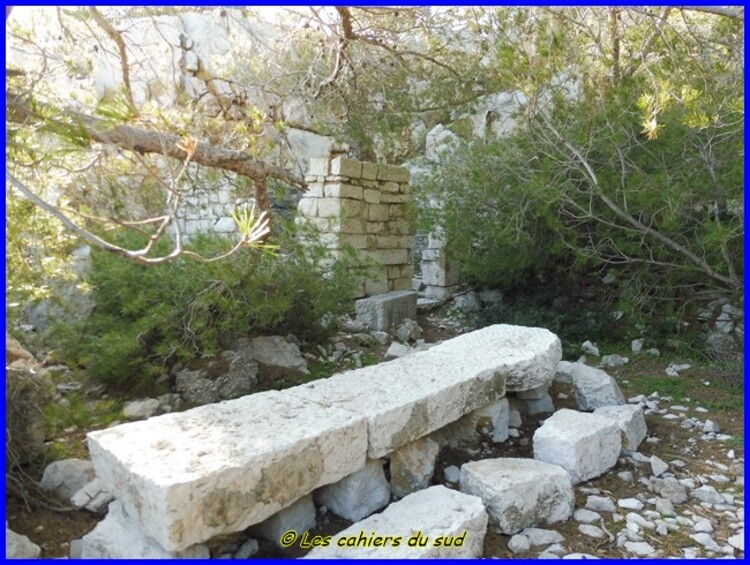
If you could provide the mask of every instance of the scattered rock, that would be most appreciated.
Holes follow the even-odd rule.
[[[370,334],[379,344],[385,346],[390,342],[390,336],[387,332],[383,331],[372,331]]]
[[[454,484],[458,484],[460,479],[460,469],[453,465],[452,465],[445,468],[443,472],[444,477],[447,482]]]
[[[402,343],[414,342],[422,337],[422,329],[414,319],[407,318],[398,326],[395,332],[397,339]]]
[[[9,529],[6,521],[6,559],[15,558],[35,559],[40,557],[41,553],[41,548],[30,540],[27,536],[19,534]]]
[[[744,529],[738,533],[734,535],[729,537],[727,541],[733,547],[744,553]]]
[[[236,559],[247,559],[254,556],[258,553],[259,549],[259,545],[257,540],[253,538],[250,538],[240,546],[240,548],[235,552],[234,557]]]
[[[93,479],[71,497],[70,501],[73,506],[77,508],[84,508],[91,512],[97,513],[103,510],[115,497],[102,486],[98,478]]]
[[[40,487],[48,491],[53,492],[65,500],[69,500],[95,478],[95,472],[91,461],[73,458],[53,462],[45,468],[42,479],[40,483]]]
[[[596,539],[607,537],[604,531],[598,527],[593,525],[587,524],[580,524],[578,527],[579,531],[585,535]]]
[[[268,518],[259,524],[251,527],[250,532],[254,535],[271,541],[278,545],[281,545],[280,540],[284,533],[292,529],[299,534],[310,530],[315,527],[316,519],[316,511],[312,493],[302,497],[287,507]]]
[[[529,538],[524,535],[516,534],[511,537],[508,543],[508,548],[515,554],[525,554],[529,552],[531,548]]]
[[[680,372],[687,370],[691,368],[691,364],[671,364],[666,368],[665,372],[668,376],[675,377],[679,376]]]
[[[532,546],[547,545],[563,542],[565,541],[563,536],[558,532],[554,530],[545,529],[533,527],[527,527],[521,531],[521,534],[528,538],[529,541]]]
[[[250,394],[257,382],[258,366],[255,361],[247,340],[239,340],[237,351],[226,351],[218,356],[195,361],[188,367],[177,372],[175,378],[176,389],[185,401],[193,405],[199,406],[236,398]],[[296,346],[290,344],[281,338],[276,338],[288,346],[296,350]]]
[[[628,510],[632,510],[639,511],[643,509],[644,505],[642,502],[635,498],[628,498],[624,499],[620,499],[617,503],[618,507],[623,508]]]
[[[571,383],[574,389],[577,405],[580,410],[591,411],[600,407],[625,404],[624,398],[615,380],[604,371],[582,364],[562,361],[558,364],[556,379],[566,380]]]
[[[364,468],[333,484],[321,487],[316,493],[316,498],[318,502],[340,516],[354,522],[360,520],[387,505],[390,500],[390,488],[384,474],[382,462],[376,458],[368,461]]]
[[[124,405],[123,410],[123,416],[129,421],[148,419],[156,414],[160,406],[159,399],[148,398],[129,402]]]
[[[438,443],[427,437],[419,439],[391,453],[390,458],[390,471],[391,477],[390,486],[393,497],[399,499],[413,492],[427,488],[430,484],[434,471],[436,458],[440,449]]]
[[[632,340],[631,345],[631,351],[634,353],[638,353],[642,350],[644,342],[644,340],[642,339],[635,339],[637,340]]]
[[[668,500],[674,504],[682,504],[688,500],[688,489],[676,479],[671,477],[665,478],[654,478],[651,482],[654,491],[662,497]]]
[[[704,434],[705,433],[719,433],[720,429],[718,424],[717,424],[708,418],[704,424],[703,429]]]
[[[465,313],[471,313],[479,311],[481,307],[481,303],[478,294],[472,291],[454,297],[453,301],[456,308]]]
[[[640,557],[651,556],[656,550],[649,544],[645,542],[635,542],[629,541],[625,542],[624,546],[626,550]]]
[[[600,356],[599,349],[592,342],[587,340],[582,343],[581,348],[584,352],[584,353],[598,357]]]
[[[384,356],[384,360],[390,360],[402,357],[412,352],[412,348],[407,345],[402,344],[397,342],[392,342]]]
[[[601,358],[602,365],[606,367],[610,367],[615,368],[623,366],[629,362],[629,358],[621,356],[617,354],[613,354],[609,355],[606,355]]]
[[[246,353],[251,358],[258,362],[271,367],[277,367],[296,370],[304,374],[309,374],[307,363],[296,344],[290,343],[282,337],[278,336],[262,336],[247,340],[239,340],[238,347],[238,352]]]
[[[585,508],[590,510],[604,512],[608,512],[612,513],[616,511],[616,507],[614,502],[611,498],[594,495],[591,495],[587,497]]]
[[[724,504],[725,501],[723,496],[712,486],[705,485],[692,491],[691,496],[698,500],[712,504]]]
[[[659,477],[669,469],[669,465],[654,454],[651,458],[650,463],[653,476]]]
[[[716,542],[710,534],[706,533],[698,533],[694,534],[691,534],[690,537],[692,539],[709,551],[719,552],[721,548]]]
[[[598,513],[588,509],[584,508],[580,508],[574,511],[573,516],[575,520],[581,523],[586,524],[591,524],[597,522],[601,519],[601,515]]]

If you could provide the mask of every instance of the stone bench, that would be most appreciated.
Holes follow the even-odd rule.
[[[181,551],[219,535],[240,531],[261,522],[321,486],[334,483],[364,467],[367,459],[383,456],[454,421],[468,413],[501,398],[507,389],[526,390],[550,382],[561,356],[560,340],[548,330],[497,325],[460,336],[405,358],[341,374],[279,392],[270,391],[90,433],[88,438],[93,464],[103,485],[121,502],[128,515],[137,521],[144,533],[172,552]]]

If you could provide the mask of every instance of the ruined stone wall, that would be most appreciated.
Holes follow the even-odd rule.
[[[358,161],[341,157],[312,159],[306,180],[310,187],[298,205],[299,216],[310,221],[321,230],[323,242],[335,254],[349,244],[379,264],[376,274],[363,282],[358,296],[368,296],[391,291],[411,289],[413,271],[412,256],[415,228],[410,213],[412,198],[409,182],[410,172],[405,168]]]

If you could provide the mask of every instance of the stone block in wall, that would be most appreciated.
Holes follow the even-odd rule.
[[[310,197],[304,196],[299,202],[297,207],[300,214],[308,218],[317,217],[318,203],[319,198]]]
[[[304,194],[304,198],[320,198],[324,196],[324,185],[318,182],[308,183],[308,190]]]
[[[390,292],[390,286],[388,280],[384,277],[380,277],[373,279],[367,279],[364,284],[364,296],[372,296],[380,294]]]
[[[376,163],[362,162],[361,179],[371,180],[373,181],[377,180],[378,169],[378,165]]]
[[[213,231],[224,233],[230,233],[236,231],[237,227],[232,217],[220,217],[216,222],[213,227]]]
[[[329,228],[333,232],[345,234],[363,234],[367,233],[366,222],[365,220],[355,217],[338,217],[330,219]]]
[[[351,184],[337,183],[325,185],[324,192],[325,197],[334,198],[345,198],[349,199],[362,200],[363,196],[363,191],[362,187],[356,186]]]
[[[366,230],[368,234],[379,234],[385,231],[386,224],[383,222],[368,221],[367,223]]]
[[[408,260],[408,253],[406,249],[380,249],[371,251],[367,254],[378,262],[384,265],[398,265],[405,264]]]
[[[367,219],[371,221],[385,221],[389,220],[389,208],[387,205],[377,204],[372,204],[368,206],[367,215],[368,213]]]
[[[370,204],[379,204],[381,201],[381,192],[376,189],[363,189],[363,197],[364,201]]]
[[[380,202],[384,204],[394,204],[403,203],[411,199],[408,196],[399,194],[389,193],[381,193]]]
[[[387,228],[391,234],[405,235],[414,234],[414,228],[408,220],[400,219],[396,220],[390,220],[387,224]]]
[[[371,241],[367,235],[353,234],[341,234],[336,237],[339,244],[339,248],[342,248],[344,244],[348,244],[359,250],[366,250],[370,245]]]
[[[400,186],[400,193],[404,195],[411,195],[412,191],[411,185],[407,183],[402,183]]]
[[[308,171],[309,176],[310,175],[326,177],[329,173],[329,160],[326,156],[321,158],[311,158]]]
[[[410,290],[412,286],[412,278],[411,277],[407,278],[402,278],[391,280],[389,282],[389,291],[397,291]]]
[[[342,157],[338,157],[330,160],[330,169],[329,174],[343,176],[351,178],[360,178],[362,174],[362,162]]]
[[[410,179],[410,172],[408,169],[401,167],[386,165],[378,165],[378,171],[377,180],[386,181],[390,181],[398,183],[408,183]]]
[[[345,218],[359,218],[363,213],[364,207],[362,201],[342,198],[318,198],[317,201],[317,217],[334,217],[345,216]]]
[[[399,191],[399,184],[395,182],[386,182],[381,184],[381,188],[383,192],[398,193]]]

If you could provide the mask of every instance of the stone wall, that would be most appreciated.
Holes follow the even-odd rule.
[[[411,289],[413,272],[412,253],[415,229],[410,214],[411,193],[408,169],[337,157],[312,159],[306,180],[310,187],[298,205],[300,217],[310,221],[321,230],[324,243],[336,255],[348,244],[380,265],[373,276],[362,283],[358,296],[367,296],[392,291]]]

